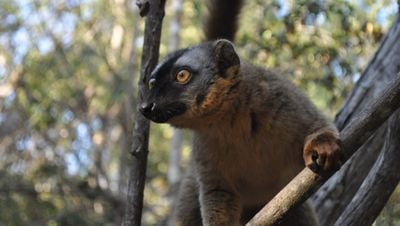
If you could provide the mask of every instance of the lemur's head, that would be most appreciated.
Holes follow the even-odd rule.
[[[212,119],[214,115],[219,115],[223,112],[225,100],[229,93],[238,81],[240,68],[240,59],[236,53],[232,43],[226,40],[218,40],[213,42],[207,42],[200,45],[176,51],[168,55],[155,69],[146,81],[149,87],[149,91],[140,109],[141,113],[146,117],[151,120],[158,123],[162,123],[166,122],[179,127],[191,127],[197,122],[204,123],[204,119]]]

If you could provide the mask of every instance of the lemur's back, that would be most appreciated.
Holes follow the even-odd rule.
[[[306,134],[323,126],[328,123],[326,119],[316,108],[305,94],[289,80],[286,76],[273,71],[261,67],[246,63],[242,63],[241,67],[245,75],[242,79],[248,84],[248,88],[254,97],[254,103],[260,111],[270,111],[273,124],[273,119],[279,118],[288,125],[297,126],[296,131],[302,131]],[[260,87],[261,91],[254,87]]]

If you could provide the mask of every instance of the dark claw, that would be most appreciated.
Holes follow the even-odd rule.
[[[317,152],[314,149],[311,154],[312,162],[313,163],[309,165],[309,167],[313,172],[318,173],[319,169],[320,169],[320,167],[317,162],[319,156]]]
[[[319,169],[319,165],[315,162],[317,161],[312,161],[314,162],[310,165],[309,166],[309,167],[313,172],[318,173]]]
[[[316,151],[312,151],[311,157],[312,157],[313,162],[315,162],[315,164],[318,158],[319,157],[317,152]]]

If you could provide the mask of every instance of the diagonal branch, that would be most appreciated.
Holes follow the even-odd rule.
[[[342,167],[340,171],[336,173],[315,192],[311,197],[321,225],[332,226],[343,212],[354,196],[376,160],[383,145],[384,138],[384,134],[387,128],[387,123],[380,126],[381,127],[351,158]],[[341,130],[360,112],[367,108],[384,89],[386,89],[386,85],[395,79],[396,75],[400,68],[400,16],[397,16],[388,32],[382,40],[379,47],[366,68],[348,96],[340,111],[335,118],[335,125]]]
[[[378,159],[364,181],[356,195],[335,224],[336,225],[372,225],[373,222],[382,209],[399,182],[400,178],[400,164],[397,163],[400,161],[400,152],[397,150],[400,145],[400,114],[398,110],[397,113],[393,114],[388,122],[387,132],[384,146]]]
[[[400,107],[400,74],[398,74],[396,78],[378,98],[372,103],[368,109],[360,113],[358,117],[351,122],[341,131],[342,145],[346,160],[352,156],[355,152],[379,127],[383,123],[387,120],[396,109]],[[322,185],[328,178],[322,178],[318,175],[313,173],[310,169],[306,168],[301,172],[284,188],[247,224],[250,225],[272,225],[284,216],[285,213],[290,209],[308,198],[312,193],[314,191]]]

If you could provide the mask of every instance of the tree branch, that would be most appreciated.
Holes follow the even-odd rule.
[[[333,225],[345,208],[351,201],[377,159],[383,147],[387,123],[384,123],[364,145],[342,166],[340,170],[336,173],[313,194],[311,198],[318,216],[320,225],[329,226]]]
[[[133,130],[133,139],[131,151],[132,158],[132,162],[130,166],[130,173],[128,187],[128,201],[126,209],[124,224],[126,226],[136,226],[141,225],[141,218],[143,206],[143,194],[145,182],[148,150],[148,144],[150,124],[148,120],[141,114],[137,111],[142,103],[143,98],[147,92],[147,87],[145,83],[146,78],[156,66],[158,60],[162,22],[164,15],[165,0],[150,0],[145,3],[148,8],[148,13],[143,15],[147,15],[145,23],[144,39],[143,52],[141,62],[141,76],[138,85],[138,99]]]
[[[397,77],[380,96],[376,100],[369,108],[361,113],[341,131],[342,146],[346,160],[351,157],[360,146],[379,128],[396,109],[400,107],[400,73]],[[273,225],[277,220],[281,219],[288,210],[305,200],[329,178],[322,178],[307,168],[306,168],[301,172],[284,188],[247,224],[250,225]]]
[[[387,123],[384,123],[381,127],[357,152],[342,167],[340,171],[335,174],[322,186],[311,197],[321,225],[330,226],[338,219],[355,195],[378,157],[379,153],[383,146]],[[368,65],[348,96],[340,112],[336,115],[335,122],[338,129],[341,130],[360,112],[366,109],[385,88],[387,84],[394,80],[400,67],[400,27],[400,16],[397,16],[388,32],[382,40],[378,49],[370,61]]]
[[[384,206],[399,182],[400,178],[400,163],[400,152],[397,150],[400,145],[400,114],[398,110],[397,113],[392,115],[389,121],[384,147],[378,159],[361,186],[358,193],[356,195],[335,224],[336,225],[371,225]]]

